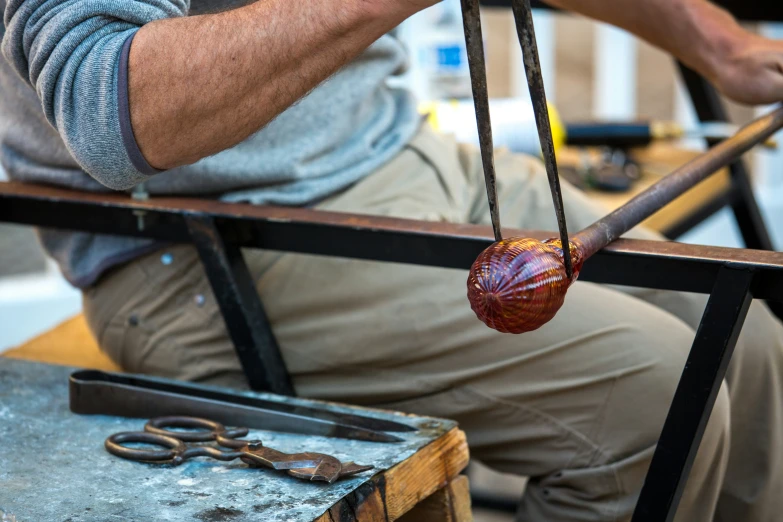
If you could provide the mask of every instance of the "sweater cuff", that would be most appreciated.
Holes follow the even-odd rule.
[[[153,175],[162,172],[149,164],[144,157],[139,148],[132,129],[129,104],[129,93],[128,78],[129,56],[131,45],[136,33],[136,31],[126,39],[121,50],[118,75],[118,112],[121,136],[124,147],[132,164],[136,170],[145,175]]]

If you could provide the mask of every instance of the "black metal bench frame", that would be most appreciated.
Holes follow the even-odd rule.
[[[259,207],[206,200],[156,198],[140,202],[119,194],[102,195],[12,183],[0,183],[0,221],[43,227],[150,238],[165,242],[194,244],[200,256],[248,381],[254,389],[286,394],[294,392],[278,346],[240,249],[255,248],[467,270],[480,252],[494,241],[489,227],[352,215],[294,208]],[[669,412],[633,518],[634,522],[658,522],[672,519],[729,362],[752,297],[777,301],[783,300],[783,253],[687,245],[670,242],[619,240],[588,260],[579,279],[586,281],[711,294]],[[553,233],[511,230],[506,234],[546,239]],[[138,226],[141,215],[145,226]]]

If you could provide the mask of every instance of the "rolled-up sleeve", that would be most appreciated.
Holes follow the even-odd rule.
[[[127,94],[127,60],[132,38],[141,26],[154,20],[187,15],[190,0],[7,0],[4,16],[5,34],[2,41],[2,53],[15,69],[37,92],[48,120],[58,131],[70,152],[81,167],[103,185],[116,190],[129,189],[156,172],[144,159],[133,136]]]

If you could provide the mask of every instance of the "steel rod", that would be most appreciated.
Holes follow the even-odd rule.
[[[566,220],[563,203],[547,101],[541,70],[530,1],[526,0],[512,0],[512,8],[515,20],[517,33],[522,52],[527,77],[527,81],[535,116],[543,158],[550,186],[550,190],[557,219],[559,233],[562,246],[569,244]],[[566,247],[563,251],[564,264],[567,276],[570,280],[573,274],[573,265],[570,251]]]
[[[502,239],[493,150],[493,143],[488,95],[487,81],[479,3],[478,0],[461,0],[463,24],[471,81],[481,154],[490,213],[494,236],[496,241],[501,241]]]
[[[783,127],[783,107],[779,107],[770,113],[755,120],[743,127],[733,136],[716,145],[711,149],[673,172],[591,226],[574,235],[572,240],[581,250],[584,260],[604,247],[706,178],[734,161],[740,156],[758,144],[766,140]]]

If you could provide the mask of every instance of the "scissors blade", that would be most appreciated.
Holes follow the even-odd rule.
[[[146,376],[118,374],[93,370],[75,371],[70,378],[70,408],[74,413],[111,415],[140,418],[181,415],[207,418],[228,425],[238,425],[256,429],[380,442],[399,442],[404,440],[383,431],[416,431],[413,427],[387,420],[337,412],[285,402],[278,402],[220,390],[213,388]]]
[[[479,5],[479,0],[461,0],[463,24],[477,124],[480,148],[491,219],[495,240],[499,242],[502,238],[493,151],[493,142],[489,106],[486,71]]]
[[[515,20],[517,33],[523,56],[528,84],[535,115],[542,152],[555,209],[567,277],[571,280],[573,273],[573,268],[558,171],[545,90],[540,65],[531,8],[529,0],[512,0],[512,9]]]

